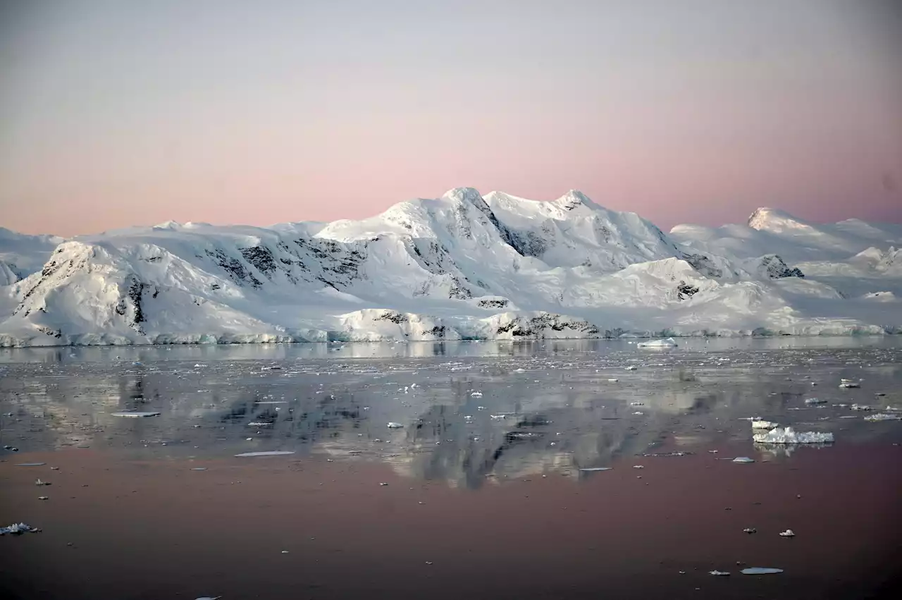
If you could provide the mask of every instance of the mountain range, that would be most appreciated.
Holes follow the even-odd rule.
[[[830,335],[902,333],[902,225],[868,223],[853,219],[831,224],[811,223],[775,209],[760,208],[743,224],[709,227],[679,224],[667,234],[637,213],[610,211],[574,190],[553,201],[532,201],[495,191],[483,196],[473,188],[456,188],[436,199],[418,199],[396,204],[378,216],[356,221],[283,223],[266,228],[170,222],[70,238],[24,235],[0,228],[0,346],[130,344],[452,340],[733,335]]]

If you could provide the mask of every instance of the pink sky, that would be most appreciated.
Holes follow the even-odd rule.
[[[773,206],[817,222],[849,218],[902,221],[902,13],[892,2],[850,3],[839,0],[790,0],[778,3],[692,1],[632,3],[498,1],[493,3],[387,2],[181,2],[128,3],[74,1],[53,3],[6,3],[0,11],[0,66],[7,74],[0,90],[0,226],[25,232],[67,235],[170,220],[267,225],[275,222],[365,217],[412,197],[433,197],[460,185],[548,201],[576,188],[608,208],[636,211],[666,229],[679,222],[714,224],[743,221],[757,206]]]

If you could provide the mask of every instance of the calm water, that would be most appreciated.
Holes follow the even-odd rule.
[[[0,596],[15,598],[353,598],[357,597],[434,598],[854,598],[895,596],[901,555],[898,514],[902,499],[902,420],[871,422],[864,417],[902,406],[902,338],[691,340],[670,352],[640,350],[625,342],[294,345],[211,347],[0,350],[0,444],[18,449],[0,450],[0,521],[25,522],[44,532],[0,538]],[[762,417],[804,431],[833,432],[837,442],[822,447],[753,445],[748,417]],[[775,576],[741,575],[746,566],[785,569]],[[117,418],[116,411],[160,412],[151,418]],[[282,456],[241,458],[236,453],[288,451]],[[840,378],[860,380],[860,389],[838,389]],[[736,455],[754,458],[754,464],[733,464]],[[708,575],[713,569],[732,572],[728,578]],[[798,535],[790,539],[777,535],[788,527]],[[35,487],[38,476],[53,485]]]

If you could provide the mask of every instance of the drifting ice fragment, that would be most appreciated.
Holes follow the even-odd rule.
[[[213,597],[200,597],[195,600],[217,600],[223,597],[221,596],[217,596]]]
[[[708,573],[713,576],[728,576],[731,574],[728,572],[721,571],[715,570],[713,570]]]
[[[771,568],[751,567],[741,570],[742,574],[749,575],[755,575],[778,574],[783,572],[783,569]]]
[[[809,399],[805,399],[804,403],[807,405],[813,405],[826,404],[827,402],[826,400],[822,400],[818,398],[807,398]]]
[[[37,532],[39,530],[28,525],[20,522],[21,523],[15,523],[9,526],[5,527],[0,527],[0,535],[4,535],[8,534],[15,535],[32,532]]]
[[[296,453],[293,451],[260,451],[258,452],[251,452],[236,454],[235,457],[251,457],[272,456],[291,455]]]
[[[876,413],[878,414],[866,415],[863,420],[872,422],[881,421],[902,420],[902,416],[886,413]]]
[[[29,463],[19,463],[15,466],[27,467],[30,467],[43,466],[47,463],[44,462],[33,462]]]
[[[834,437],[832,433],[809,432],[795,432],[790,426],[783,428],[777,428],[765,433],[753,434],[753,440],[756,443],[771,444],[811,444],[834,443]]]
[[[123,412],[115,412],[111,415],[117,417],[140,418],[145,418],[149,417],[160,416],[161,412],[149,411],[125,411]]]
[[[852,380],[846,379],[841,379],[839,386],[839,388],[848,389],[856,388],[860,388],[860,383]]]
[[[387,427],[391,429],[396,429],[403,428],[403,424],[396,422],[388,422]]]
[[[851,405],[850,409],[854,411],[871,411],[872,407],[865,405],[860,405],[856,403]]]
[[[632,365],[628,366],[626,368],[627,371],[636,371],[637,369],[637,367]]]
[[[751,425],[753,429],[765,429],[770,430],[779,427],[779,423],[763,420],[759,420],[755,421],[752,421],[752,425]]]
[[[795,533],[790,529],[788,529],[784,531],[779,533],[779,536],[784,537],[790,538],[795,536]]]
[[[596,467],[594,468],[583,468],[579,469],[580,471],[585,472],[598,472],[611,470],[611,468],[600,467]]]
[[[756,528],[747,528],[743,529],[744,534],[745,533],[750,534],[758,533],[757,532]]]
[[[735,457],[732,462],[742,464],[748,464],[753,463],[756,461],[755,460],[749,457]]]
[[[672,337],[667,339],[662,339],[642,342],[638,342],[636,345],[637,348],[650,348],[655,349],[670,348],[674,348],[678,346]]]

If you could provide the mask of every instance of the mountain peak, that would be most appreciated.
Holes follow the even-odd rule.
[[[590,198],[580,191],[571,189],[564,195],[556,200],[555,202],[567,210],[572,210],[582,205],[592,208],[597,206]]]
[[[810,225],[798,218],[784,211],[767,207],[759,207],[748,218],[747,225],[751,228],[758,230],[765,230],[780,231],[810,229]]]
[[[459,187],[446,191],[441,197],[442,199],[455,200],[476,204],[478,205],[484,202],[481,194],[475,188],[467,187]]]

